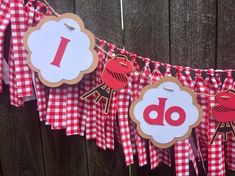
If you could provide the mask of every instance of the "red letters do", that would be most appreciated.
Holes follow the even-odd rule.
[[[184,110],[181,107],[177,106],[173,106],[169,108],[165,111],[165,104],[167,100],[167,98],[158,98],[159,100],[159,104],[157,105],[153,104],[146,107],[143,112],[144,120],[151,125],[159,125],[164,126],[164,122],[163,121],[165,116],[166,123],[167,122],[169,125],[174,126],[179,126],[183,124],[186,118],[186,114]],[[179,114],[179,118],[175,120],[171,117],[173,113],[177,113]],[[155,118],[151,118],[150,115],[151,112],[157,112],[157,117]]]

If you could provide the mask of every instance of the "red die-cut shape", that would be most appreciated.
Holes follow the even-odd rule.
[[[116,58],[112,59],[111,59],[105,64],[104,69],[102,73],[102,79],[105,84],[112,89],[116,91],[126,87],[128,83],[128,78],[127,74],[128,74],[134,71],[134,68],[131,62],[123,55],[117,55]]]

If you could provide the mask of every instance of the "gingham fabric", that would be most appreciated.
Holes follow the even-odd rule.
[[[11,36],[10,42],[11,40],[10,44],[9,53],[8,61],[9,69],[9,86],[10,98],[10,102],[11,104],[16,106],[19,107],[17,106],[22,106],[23,104],[23,99],[22,97],[18,97],[17,89],[16,85],[15,74],[15,70],[14,55],[12,51],[13,51],[13,39]],[[10,7],[11,10],[11,4],[9,1],[8,4]],[[6,2],[8,1],[3,1],[2,0],[3,4]],[[11,13],[10,10],[9,13]]]
[[[115,146],[113,145],[115,145],[114,136],[114,126],[116,119],[116,95],[114,94],[116,94],[114,91],[109,112],[109,113],[108,117],[106,114],[105,132],[106,146],[107,149],[114,150]]]
[[[114,93],[111,100],[111,104],[110,106],[109,113],[107,114],[104,113],[104,103],[101,102],[103,101],[102,99],[100,103],[95,104],[96,108],[95,109],[97,114],[96,127],[96,142],[97,146],[105,150],[106,150],[106,141],[108,142],[107,145],[109,149],[113,149],[114,147],[114,141],[113,134],[114,136],[113,126],[114,120],[116,117],[116,106],[114,106],[115,93]],[[107,45],[109,49],[109,54],[105,57],[101,56],[101,61],[102,61],[100,65],[99,64],[97,68],[96,79],[96,85],[100,85],[102,82],[101,77],[101,73],[103,69],[103,66],[109,59],[113,59],[108,55],[113,55],[115,50],[116,46],[109,43]]]
[[[66,86],[62,86],[58,88],[51,88],[49,92],[48,104],[47,107],[46,120],[46,124],[51,126],[52,129],[62,129],[66,128],[66,115],[67,97],[67,88]]]
[[[145,86],[149,84],[149,80],[144,77],[149,77],[151,72],[149,66],[150,61],[148,58],[145,62],[145,65],[142,71],[140,71],[140,69],[136,63],[135,66],[135,72],[132,73],[130,77],[131,77],[131,85],[132,83],[131,90],[131,102],[135,101],[138,97],[139,99],[140,92],[143,88]],[[132,132],[134,132],[134,137],[136,145],[137,152],[138,156],[139,166],[142,166],[147,164],[147,156],[146,145],[146,141],[142,138],[141,138],[136,129],[136,125],[134,125],[135,127]],[[129,122],[132,124],[133,124],[133,122]],[[141,74],[138,73],[142,72],[141,73]]]
[[[189,175],[189,160],[191,159],[193,163],[194,168],[197,174],[198,172],[198,170],[197,165],[195,159],[194,153],[193,153],[191,144],[188,138],[187,140],[180,141],[175,143],[175,148],[174,146],[175,152],[175,161],[176,175]],[[184,68],[180,66],[176,66],[176,78],[180,81],[182,85],[187,87],[193,90],[194,88],[193,80],[192,79],[190,73],[191,75],[191,68],[188,67]],[[184,71],[184,74],[181,72]]]
[[[129,120],[129,124],[130,132],[131,140],[131,144],[134,156],[135,155],[137,154],[137,146],[135,138],[136,136],[136,125],[130,118]]]
[[[214,144],[208,144],[208,175],[211,176],[224,176],[225,174],[225,165],[224,150],[222,138],[221,134],[219,134],[213,143]],[[217,73],[214,73],[214,70],[208,70],[207,73],[208,74],[206,78],[205,79],[207,83],[208,93],[214,95],[220,91],[221,84],[220,79],[220,75],[217,75]],[[208,128],[207,132],[208,138],[208,143],[212,138],[216,129],[216,123],[212,115],[210,110],[215,104],[215,97],[211,95],[208,99],[207,110],[207,114],[205,118],[208,118],[207,128]]]
[[[83,78],[79,83],[79,84],[72,86],[68,88],[67,109],[67,117],[66,134],[69,135],[79,135],[84,136],[86,130],[86,135],[87,139],[96,139],[96,122],[97,120],[95,114],[96,107],[92,107],[92,106],[96,106],[93,102],[94,99],[89,98],[86,100],[81,100],[80,97],[81,96],[88,91],[90,91],[85,89],[89,86],[90,90],[96,84],[94,80],[92,83],[92,79],[96,77],[97,72],[101,70],[97,68],[93,73],[86,75],[85,74]],[[102,51],[98,51],[99,64],[97,65],[102,66],[103,64],[103,60],[104,54]],[[99,43],[99,47],[103,48],[105,44],[105,42],[101,41]],[[91,111],[88,110],[93,110]]]
[[[46,120],[46,124],[51,125],[51,129],[66,129],[66,135],[86,135],[86,139],[96,139],[97,146],[103,149],[114,149],[114,133],[119,137],[123,148],[126,164],[129,165],[134,162],[133,155],[137,152],[140,167],[147,164],[147,156],[146,141],[140,137],[135,128],[134,124],[130,119],[128,114],[130,103],[139,97],[139,91],[146,85],[150,83],[149,80],[135,73],[131,73],[129,85],[120,91],[113,94],[109,115],[103,113],[103,103],[93,103],[96,95],[91,96],[86,100],[80,100],[79,97],[91,89],[101,84],[101,73],[104,63],[111,58],[102,51],[98,49],[99,65],[93,73],[84,76],[83,80],[79,84],[71,86],[65,86],[50,89],[46,87],[35,76],[35,90],[37,98],[38,108],[40,120]],[[24,102],[24,98],[33,95],[32,78],[31,72],[26,64],[26,54],[22,41],[24,33],[28,27],[34,25],[40,20],[43,15],[41,11],[45,6],[47,9],[47,15],[51,13],[48,7],[39,1],[36,10],[33,6],[33,0],[29,1],[25,7],[23,0],[12,1],[11,3],[5,0],[0,0],[0,78],[2,81],[3,42],[4,38],[4,33],[8,23],[11,21],[12,35],[10,48],[9,61],[10,97],[11,104],[18,106],[22,106]],[[202,107],[204,114],[203,122],[196,128],[196,136],[199,154],[202,153],[202,160],[208,160],[208,175],[215,176],[221,176],[225,175],[225,163],[224,148],[221,135],[218,136],[213,144],[208,144],[215,131],[216,123],[211,114],[210,110],[214,105],[215,101],[213,96],[197,95],[198,101]],[[235,84],[233,81],[230,70],[222,86],[219,80],[220,75],[212,70],[207,71],[207,76],[205,79],[201,77],[201,70],[196,70],[196,75],[194,85],[188,72],[191,68],[179,68],[179,70],[185,69],[186,76],[177,71],[177,78],[186,86],[191,88],[194,86],[195,92],[215,95],[220,90],[221,86],[223,90],[235,88]],[[195,156],[191,145],[188,139],[175,144],[175,153],[176,175],[189,175],[189,160],[192,160],[197,176],[198,172]],[[171,166],[170,149],[158,149],[149,141],[149,150],[151,169],[156,168],[161,161]],[[235,170],[235,151],[234,138],[230,135],[226,144],[226,162],[229,169]],[[162,76],[158,69],[160,63],[154,61],[155,69],[151,74],[149,67],[150,58],[142,58],[146,64],[141,74],[151,79],[156,82]],[[116,46],[101,40],[99,43],[100,47],[108,46],[109,50],[109,55],[115,53]],[[165,76],[171,76],[171,65],[165,63],[166,71]],[[128,51],[122,50],[123,54],[130,54]],[[132,54],[133,63],[137,56]],[[2,85],[0,80],[0,93]],[[119,116],[116,120],[116,112]]]
[[[36,74],[33,74],[34,84],[35,84],[34,87],[37,100],[37,104],[39,113],[39,118],[41,121],[46,120],[47,105],[48,101],[49,88],[48,88],[41,83]],[[39,1],[37,1],[36,10],[34,7],[34,0],[30,0],[25,6],[25,12],[28,19],[28,26],[33,26],[38,23],[40,19],[44,16],[44,14],[39,11],[42,9],[47,9],[45,15],[50,15],[51,15],[51,11],[46,5]]]
[[[33,95],[33,91],[32,80],[31,71],[26,63],[26,51],[23,44],[23,38],[24,34],[28,27],[28,23],[27,18],[24,7],[24,0],[15,0],[10,3],[11,26],[12,38],[13,47],[11,52],[13,52],[14,67],[15,77],[14,76],[16,86],[16,90],[18,97],[22,98]]]
[[[2,92],[2,78],[3,80],[2,72],[4,57],[3,59],[4,55],[4,37],[5,31],[10,21],[10,2],[6,0],[1,0],[0,7],[0,92]]]
[[[235,170],[235,139],[231,133],[228,136],[228,138],[226,144],[226,162],[228,169],[233,170]],[[230,89],[233,90],[235,90],[235,83],[233,79],[232,72],[231,70],[227,70],[227,75],[222,88],[221,91],[226,91]],[[233,124],[234,126],[234,123]]]
[[[44,16],[52,15],[52,12],[50,8],[40,1],[32,0],[28,0],[28,1],[24,8],[25,9],[25,13],[28,19],[28,26],[33,26],[37,24]],[[35,7],[36,5],[36,9]]]
[[[206,87],[206,83],[204,79],[201,75],[202,74],[202,70],[198,70],[200,69],[196,70],[195,71],[195,75],[196,73],[194,84],[195,85],[194,90],[195,92],[199,93],[197,96],[198,103],[199,103],[203,111],[203,118],[201,122],[196,128],[196,134],[198,141],[198,148],[201,152],[202,153],[203,161],[206,161],[207,159],[207,148],[208,144],[207,129],[208,119],[205,118],[208,110],[209,110],[207,103],[207,96],[202,94],[208,94],[208,91]]]
[[[151,169],[152,169],[156,168],[159,164],[160,163],[159,154],[159,149],[155,146],[153,145],[151,141],[149,141],[149,147],[150,163]],[[151,80],[152,84],[155,83],[160,80],[163,76],[159,70],[160,64],[159,62],[153,62],[154,66],[154,67],[153,71],[151,75]]]
[[[9,85],[10,99],[10,103],[15,106],[18,107],[23,105],[23,97],[18,97],[17,86],[16,88],[15,72],[15,67],[13,53],[12,51],[13,47],[12,37],[11,40],[9,52],[8,64],[9,66]]]
[[[197,176],[199,175],[199,172],[196,159],[195,157],[195,153],[193,152],[193,148],[190,142],[189,145],[189,150],[190,160],[192,161],[195,172]]]
[[[176,175],[184,176],[188,176],[189,174],[189,160],[190,156],[189,145],[189,139],[187,139],[180,141],[176,142],[174,146],[175,156],[175,165]],[[189,82],[183,74],[181,73],[182,69],[181,67],[177,66],[176,69],[176,77],[181,83],[184,86],[190,87]],[[192,85],[191,87],[193,87]]]
[[[79,103],[78,85],[79,84],[75,84],[68,87],[67,92],[67,101],[66,106],[67,104],[66,111],[66,134],[69,135],[79,135],[81,132],[81,127],[79,123],[80,123],[79,118],[81,116],[79,112],[78,101]]]
[[[49,90],[46,86],[43,85],[36,75],[35,74],[35,79],[34,77],[35,83],[35,92],[37,100],[37,106],[38,108],[40,121],[42,121],[46,120],[47,109]]]
[[[131,139],[131,143],[133,155],[136,155],[137,153],[137,145],[135,137],[136,139],[136,125],[129,117],[128,122],[129,120],[130,135]],[[128,56],[126,57],[130,56],[130,60],[131,58],[133,63],[134,68],[138,70],[140,69],[137,62],[135,62],[135,60],[137,56],[135,54],[131,53],[130,53],[127,51],[123,49],[117,49],[117,52],[121,54]],[[129,80],[131,85],[130,87],[135,89],[136,88],[133,88],[137,86],[133,85],[132,78],[132,74],[135,72],[132,72],[129,77]],[[132,93],[131,91],[130,93]]]
[[[104,150],[106,150],[105,125],[107,116],[103,113],[104,108],[103,104],[103,100],[100,100],[102,101],[98,103],[94,103],[94,98],[93,100],[93,107],[94,105],[93,113],[96,114],[96,120],[92,122],[95,125],[96,129],[96,145]],[[103,66],[105,62],[104,57],[104,53],[102,52],[103,53],[99,53],[100,61],[101,64],[98,65],[94,80],[95,80],[95,85],[97,86],[101,84],[102,84],[101,75],[102,69],[103,71]]]
[[[126,88],[119,90],[121,91],[116,92],[117,107],[118,115],[118,120],[120,132],[121,139],[124,155],[126,163],[126,165],[129,165],[134,163],[133,152],[131,141],[131,137],[130,130],[129,125],[130,127],[129,120],[129,114],[130,98],[131,86],[131,82],[129,82]]]
[[[117,107],[116,104],[116,93],[114,90],[112,97],[111,103],[108,115],[106,114],[102,114],[105,116],[105,131],[106,147],[107,149],[114,150],[114,124],[116,120]],[[109,46],[109,50],[111,55],[114,55],[115,49],[116,51],[116,46],[110,43],[107,45]],[[107,62],[107,58],[108,59],[110,58],[108,57],[107,56],[105,61]],[[101,112],[103,113],[103,111]]]
[[[96,106],[94,102],[93,102],[96,97],[95,96],[95,95],[90,96],[90,97],[83,101],[84,105],[84,109],[81,111],[84,111],[83,114],[85,116],[86,120],[86,139],[96,139],[96,116],[97,118],[96,110]],[[85,91],[84,89],[84,93],[88,91],[97,86],[95,83],[95,73],[91,73],[91,74],[84,75],[83,80],[84,78],[84,84],[83,84]]]
[[[188,87],[193,90],[194,90],[194,81],[192,80],[191,73],[192,69],[189,67],[185,67],[184,70],[184,77],[185,77],[183,85],[187,86]],[[196,158],[196,152],[193,152],[193,148],[192,143],[194,141],[190,142],[190,140],[188,140],[189,142],[189,153],[190,153],[189,157],[193,164],[193,165],[196,175],[198,175],[198,173],[199,173],[197,164],[196,160],[195,156]],[[183,69],[182,67],[181,69]],[[192,136],[191,137],[192,139]]]

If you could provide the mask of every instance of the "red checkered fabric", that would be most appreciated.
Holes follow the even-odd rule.
[[[68,86],[67,91],[67,101],[66,106],[67,104],[66,111],[66,134],[69,135],[79,135],[81,132],[81,127],[79,123],[80,123],[79,118],[81,116],[79,112],[78,102],[80,97],[79,98],[78,89],[78,85],[76,84],[74,85],[72,85]]]
[[[159,156],[159,149],[155,146],[153,145],[151,141],[149,141],[149,149],[150,161],[151,169],[152,169],[156,168],[159,164],[160,163]],[[159,62],[151,62],[154,64],[154,68],[152,73],[151,76],[151,82],[154,83],[155,83],[160,80],[163,76],[159,70],[160,64]]]
[[[33,3],[30,1],[28,2],[27,3],[24,8],[25,9],[25,13],[27,17],[28,25],[29,26],[33,26],[34,22],[34,15],[35,11]]]
[[[95,124],[93,125],[92,121],[94,120],[95,122],[96,118],[96,114],[94,114],[92,116],[93,111],[94,113],[93,101],[95,99],[91,99],[92,97],[94,98],[94,96],[92,96],[85,100],[80,100],[79,102],[80,112],[82,117],[86,119],[85,124],[86,124],[85,129],[86,139],[95,139],[96,137],[96,128]],[[89,74],[84,75],[83,80],[83,81],[79,83],[80,87],[79,92],[80,95],[82,95],[91,89],[95,87],[94,82],[92,82],[92,77],[95,77],[91,75],[95,74],[93,73]]]
[[[0,92],[2,92],[2,78],[3,80],[2,73],[4,71],[2,71],[4,55],[4,41],[5,31],[10,21],[10,2],[6,0],[1,0],[0,7]]]
[[[189,143],[188,139],[185,140],[176,142],[174,146],[175,156],[175,165],[176,175],[188,176],[189,174]]]
[[[190,150],[189,151],[190,147],[189,139],[187,139],[185,140],[176,142],[174,146],[175,156],[175,165],[176,175],[180,175],[184,176],[189,175],[189,168]],[[180,81],[183,86],[187,86],[188,87],[193,88],[192,80],[191,79],[190,75],[187,76],[187,77],[181,73],[182,71],[182,67],[178,66],[176,66],[176,78]],[[187,71],[185,74],[190,74],[190,73],[187,69]]]
[[[102,110],[104,110],[100,107],[97,106],[101,106],[101,103],[96,104],[94,101],[96,97],[95,93],[85,100],[81,101],[84,105],[80,105],[83,107],[82,112],[83,116],[85,116],[86,120],[86,139],[97,139],[97,134],[99,135],[97,140],[96,142],[98,146],[104,149],[106,149],[105,136],[104,132],[105,130],[103,117],[101,117]],[[99,85],[101,82],[99,74],[101,73],[102,67],[104,62],[104,58],[105,56],[102,50],[99,50],[98,53],[99,58],[99,62],[98,66],[95,71],[89,74],[85,75],[83,79],[84,81],[83,87],[81,86],[81,95],[85,93]],[[106,44],[106,42],[104,41],[100,41],[99,47],[103,48]],[[83,88],[84,90],[83,92],[82,90]]]
[[[96,142],[97,146],[105,150],[106,150],[106,141],[108,142],[107,146],[112,149],[114,148],[114,138],[113,124],[116,117],[116,113],[115,115],[116,110],[116,106],[114,106],[114,102],[115,92],[112,97],[110,109],[109,110],[109,114],[104,114],[104,103],[101,102],[96,104],[95,102],[96,108],[97,119],[96,122]],[[113,55],[115,50],[116,46],[109,43],[107,45],[109,49],[109,53],[104,60],[104,52],[98,54],[100,54],[101,62],[102,60],[103,64],[98,65],[97,69],[96,78],[96,84],[98,85],[102,84],[101,73],[103,69],[103,66],[107,61],[108,60],[113,58],[109,56],[112,55]]]
[[[113,94],[109,111],[108,116],[106,113],[105,120],[105,131],[106,147],[107,149],[114,150],[114,124],[116,120],[117,107],[116,104],[116,93],[114,90]],[[112,44],[109,43],[108,46],[109,46],[109,50],[111,55],[114,55],[115,49],[116,51],[116,46]],[[109,59],[109,57],[106,57],[106,59]],[[105,115],[104,113],[103,115]],[[103,114],[103,111],[102,112]]]
[[[45,4],[40,1],[37,1],[37,6],[35,10],[34,11],[34,23],[38,23],[42,17],[52,15],[52,11],[50,7],[49,7]],[[30,4],[31,2],[32,1],[32,5],[34,2],[35,4],[35,0],[33,0],[29,1]]]
[[[116,118],[116,110],[117,112],[116,105],[116,95],[115,95],[116,93],[114,92],[110,107],[109,114],[110,115],[106,116],[105,132],[106,138],[106,148],[112,150],[114,150],[114,125]]]
[[[13,58],[13,51],[12,53],[13,47],[13,42],[11,37],[11,41],[9,51],[9,56],[8,60],[9,68],[9,84],[10,100],[11,104],[17,106],[22,106],[23,104],[23,98],[19,98],[17,92],[15,78],[15,66]],[[9,12],[8,12],[10,15],[10,2],[8,2],[4,0],[2,0],[1,6],[6,6],[7,9],[8,7]],[[1,64],[1,68],[2,70],[2,66]],[[9,17],[11,16],[9,15],[8,15]],[[1,63],[2,65],[2,60]]]
[[[80,115],[79,118],[79,127],[80,125],[79,129],[80,129],[79,135],[84,136],[86,131],[87,121],[86,123],[87,119],[87,117],[88,111],[87,113],[88,104],[83,100],[82,100],[79,98],[78,105],[78,111]],[[86,82],[88,77],[90,80],[89,75],[85,74],[87,75],[84,75],[83,79],[79,82],[78,87],[78,93],[79,97],[82,95],[86,92],[85,87],[85,80]],[[72,123],[75,121],[71,121],[70,128],[74,128],[72,127],[78,124],[77,123],[75,124]]]
[[[90,97],[83,101],[84,105],[84,109],[81,111],[84,111],[83,114],[85,116],[86,120],[86,139],[96,139],[96,115],[97,117],[96,111],[96,107],[94,102],[95,96],[94,95],[90,96]],[[84,84],[83,84],[85,91],[84,89],[84,93],[88,91],[97,86],[95,83],[95,72],[93,72],[93,73],[85,75],[84,74],[83,80],[84,78]]]
[[[188,139],[185,140],[176,142],[174,146],[175,156],[175,165],[176,175],[183,175],[181,176],[189,175],[189,143]],[[186,78],[181,73],[181,69],[180,67],[176,67],[176,76],[179,81],[180,81],[182,85],[187,85]]]
[[[202,70],[197,69],[195,72],[196,76],[195,77],[195,83],[194,91],[200,94],[197,95],[198,104],[199,103],[203,111],[203,118],[200,124],[195,128],[196,134],[198,141],[197,140],[198,149],[202,155],[203,160],[206,161],[207,159],[207,147],[208,143],[207,130],[208,119],[205,118],[208,110],[207,100],[207,96],[202,94],[208,94],[208,91],[206,87],[206,83],[204,79],[201,75],[202,74]]]
[[[51,126],[52,129],[62,129],[66,127],[66,114],[67,92],[67,88],[64,86],[60,86],[62,87],[55,88],[51,88],[49,92],[49,96],[48,101],[46,119],[46,124]]]
[[[135,64],[135,69],[136,71],[131,74],[131,82],[132,86],[131,93],[131,102],[132,102],[139,98],[140,94],[140,92],[143,88],[144,86],[148,85],[150,81],[147,79],[146,78],[146,77],[150,77],[151,72],[149,67],[150,61],[149,59],[143,59],[143,60],[145,63],[145,65],[142,71],[140,71],[139,65]],[[146,141],[142,138],[141,138],[136,129],[136,124],[135,126],[134,124],[135,128],[133,131],[135,136],[134,137],[136,145],[136,147],[138,155],[139,166],[142,166],[147,164],[147,156],[146,145]],[[133,122],[129,122],[132,124],[133,124]],[[142,72],[141,73],[141,74],[138,73]]]
[[[39,22],[44,16],[52,15],[52,12],[50,8],[46,5],[40,1],[33,0],[29,0],[25,6],[24,9],[25,7],[25,13],[28,17],[28,24],[29,26],[33,26]],[[35,7],[35,2],[36,4],[36,10]]]
[[[194,169],[195,169],[195,172],[197,176],[199,175],[199,171],[198,168],[197,163],[194,152],[193,153],[193,148],[191,144],[191,143],[190,141],[189,146],[190,160],[192,161]]]
[[[184,70],[184,74],[185,78],[184,82],[186,83],[182,84],[188,87],[193,90],[194,90],[194,82],[191,76],[191,71],[193,70],[189,67],[185,67]],[[193,147],[191,142],[190,141],[189,139],[189,147],[190,159],[192,162],[196,173],[198,176],[198,168],[197,163],[195,157],[198,155],[194,155],[197,153],[193,152]]]
[[[136,135],[136,125],[129,117],[129,126],[130,130],[131,142],[132,150],[134,155],[138,154],[137,153],[137,146],[135,137]],[[131,53],[130,53],[127,51],[123,49],[118,49],[118,53],[119,52],[124,55],[128,56],[129,55],[133,63],[135,69],[139,70],[140,71],[139,65],[138,64],[135,60],[137,56],[135,54]],[[132,86],[136,86],[132,84],[132,76],[134,73],[135,72],[131,73],[129,77],[131,86],[129,87],[136,89]]]
[[[118,92],[116,93],[117,97],[117,103],[118,115],[118,119],[120,131],[121,139],[124,153],[126,164],[127,165],[133,164],[134,163],[132,146],[131,144],[131,140],[129,124],[128,115],[129,108],[130,92],[130,88],[129,84],[126,88],[122,89]]]
[[[12,50],[13,54],[14,66],[15,77],[14,77],[17,90],[18,97],[23,97],[32,96],[33,94],[32,78],[31,71],[27,65],[26,62],[26,52],[23,43],[23,38],[24,34],[28,27],[28,23],[27,18],[24,7],[24,0],[15,0],[10,3],[10,5],[11,11],[10,9],[11,21],[12,40],[13,46]]]
[[[106,118],[107,118],[106,115],[103,114],[104,106],[103,106],[104,104],[103,101],[100,102],[96,104],[95,102],[93,106],[94,106],[93,113],[96,114],[96,121],[93,121],[94,126],[95,124],[96,130],[96,145],[104,150],[106,150],[105,128]],[[101,75],[102,69],[103,71],[103,66],[108,56],[105,59],[104,57],[104,53],[102,52],[97,53],[99,54],[100,62],[102,64],[99,64],[96,70],[95,79],[94,77],[95,83],[96,87],[97,86],[101,84],[102,84]],[[111,51],[108,52],[111,54]]]
[[[39,113],[39,117],[41,121],[46,120],[46,116],[48,100],[48,96],[49,88],[48,88],[44,85],[41,83],[36,74],[33,74],[34,82],[34,87],[37,100],[37,104]],[[28,26],[33,26],[38,23],[40,19],[45,15],[39,11],[43,8],[46,9],[47,9],[46,14],[46,15],[50,15],[51,14],[51,10],[44,4],[39,1],[37,1],[37,6],[35,10],[34,5],[35,1],[33,0],[29,0],[25,6],[25,11],[28,21]]]
[[[150,83],[144,76],[151,78],[154,82],[160,79],[162,76],[158,68],[160,63],[154,62],[155,68],[152,74],[149,67],[150,59],[144,57],[145,66],[141,76],[135,72],[130,75],[130,81],[127,87],[113,94],[109,115],[103,114],[104,104],[102,103],[94,104],[95,94],[86,100],[79,100],[79,96],[102,83],[101,78],[101,74],[104,62],[111,58],[102,51],[98,49],[99,64],[96,70],[92,73],[84,76],[83,80],[79,84],[71,86],[62,86],[59,88],[47,89],[35,76],[35,90],[38,102],[38,107],[40,120],[46,120],[46,124],[51,125],[51,129],[59,129],[66,128],[66,135],[82,135],[86,132],[86,139],[96,139],[97,146],[103,149],[114,149],[114,132],[115,128],[122,144],[127,166],[134,162],[133,155],[137,150],[140,167],[147,164],[147,158],[146,141],[140,137],[136,130],[135,124],[130,120],[128,114],[130,103],[138,98],[141,89],[146,85]],[[8,23],[11,19],[12,36],[11,41],[9,60],[10,99],[12,104],[16,106],[23,106],[24,98],[33,94],[32,79],[31,72],[26,63],[26,53],[23,44],[23,36],[28,27],[33,25],[40,20],[43,15],[41,10],[46,7],[49,15],[51,12],[47,6],[39,1],[36,9],[34,9],[33,0],[31,0],[24,6],[24,0],[17,0],[10,3],[5,0],[1,0],[0,9],[0,78],[2,81],[3,42],[4,38],[4,33]],[[204,114],[204,118],[202,122],[196,129],[196,134],[199,151],[202,153],[204,161],[208,159],[208,175],[219,176],[225,175],[224,149],[221,135],[218,136],[212,145],[208,143],[215,132],[216,124],[211,114],[210,109],[215,105],[215,98],[204,95],[197,95],[198,101],[202,107]],[[190,75],[190,68],[185,68],[177,67],[177,78],[181,81],[183,85],[194,88],[197,93],[211,94],[215,94],[220,91],[221,83],[218,74],[211,70],[207,71],[207,76],[204,80],[201,76],[201,70],[196,70],[195,85],[194,85]],[[176,175],[189,175],[189,160],[191,159],[198,176],[198,170],[192,147],[188,139],[175,143],[175,153]],[[169,165],[171,164],[170,149],[158,149],[149,141],[150,160],[152,169],[157,167],[161,161]],[[228,168],[235,170],[235,147],[233,137],[229,136],[226,146],[226,153]],[[233,81],[230,69],[221,90],[231,89],[235,89],[235,84]],[[109,54],[114,54],[116,46],[101,40],[99,44],[103,50],[105,46],[109,46]],[[171,76],[171,65],[165,64],[166,70],[165,76]],[[119,128],[115,125],[117,111]],[[136,55],[132,54],[132,59],[135,64]],[[131,54],[126,51],[122,50],[123,54]],[[185,69],[185,74],[180,73],[182,69]],[[0,80],[0,93],[2,86]],[[137,65],[135,65],[139,73]]]
[[[135,155],[137,154],[137,146],[135,138],[136,134],[136,124],[130,119],[129,118],[129,123],[130,127],[129,125],[130,130],[131,140],[131,144],[134,156]]]
[[[228,138],[225,146],[226,148],[226,162],[228,169],[233,170],[235,170],[235,139],[231,133],[228,136]],[[235,83],[233,79],[232,72],[231,70],[227,70],[227,75],[225,80],[224,81],[221,91],[234,90],[235,90]]]
[[[116,92],[117,107],[118,115],[118,120],[120,132],[121,140],[125,158],[126,164],[127,165],[133,164],[134,163],[134,159],[133,156],[134,152],[132,147],[131,136],[129,120],[129,114],[130,98],[131,86],[131,82],[129,82],[126,88],[119,90],[121,91]]]
[[[225,165],[224,150],[222,138],[221,134],[219,134],[213,143],[208,145],[208,175],[219,176],[224,176],[225,174]],[[215,74],[213,69],[207,71],[207,76],[205,79],[207,83],[208,93],[214,95],[220,91],[221,84],[220,77],[221,76],[216,73]],[[212,115],[210,110],[215,104],[215,98],[214,96],[210,96],[209,98],[208,96],[207,113],[205,118],[209,119],[208,120],[207,128],[208,128],[207,132],[208,138],[209,142],[212,138],[215,132],[216,128],[216,123]]]
[[[10,99],[10,103],[15,106],[18,107],[23,105],[23,97],[18,97],[17,86],[16,88],[15,72],[15,67],[13,54],[12,49],[13,48],[12,37],[11,40],[9,54],[8,62],[9,68],[9,85]]]
[[[46,120],[47,109],[48,99],[48,93],[49,89],[41,83],[41,82],[36,75],[34,79],[35,81],[35,92],[37,100],[37,104],[39,113],[39,117],[41,121]]]

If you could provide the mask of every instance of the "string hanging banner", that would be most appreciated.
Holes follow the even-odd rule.
[[[98,62],[97,55],[94,49],[95,42],[95,38],[91,32],[84,28],[84,25],[81,19],[77,16],[73,14],[68,13],[62,15],[58,17],[50,16],[43,18],[36,27],[30,28],[26,33],[24,37],[24,41],[25,47],[28,51],[28,55],[27,62],[31,69],[38,73],[39,79],[46,85],[50,87],[56,87],[62,85],[63,83],[70,84],[76,84],[82,79],[83,75],[92,72],[97,66]]]
[[[46,125],[50,125],[52,129],[65,129],[67,135],[86,135],[86,139],[94,139],[99,148],[113,150],[116,138],[122,145],[127,166],[134,163],[134,153],[144,160],[139,162],[141,166],[148,163],[147,159],[149,154],[152,168],[156,168],[161,160],[170,166],[172,155],[167,148],[174,145],[176,162],[181,163],[182,158],[178,157],[185,151],[190,159],[197,158],[197,154],[194,154],[189,137],[194,127],[196,136],[195,142],[197,146],[196,153],[202,153],[201,161],[205,158],[212,158],[209,162],[216,163],[223,148],[222,134],[229,144],[233,139],[226,133],[230,132],[234,135],[233,125],[234,105],[234,91],[220,92],[220,87],[225,87],[224,90],[235,90],[235,84],[231,75],[234,70],[230,69],[222,70],[190,68],[191,67],[176,66],[151,60],[119,48],[114,45],[96,37],[84,27],[82,20],[77,16],[70,13],[59,15],[49,6],[43,6],[41,2],[37,1],[39,7],[48,7],[46,15],[34,10],[33,0],[29,0],[27,4],[20,4],[26,15],[21,17],[30,25],[24,26],[27,31],[24,36],[18,36],[17,42],[25,46],[28,56],[17,57],[17,52],[14,56],[14,42],[11,43],[9,55],[14,57],[9,57],[10,87],[11,104],[18,106],[22,106],[25,99],[29,94],[22,94],[22,82],[30,82],[25,77],[32,77],[31,84],[26,84],[25,90],[35,89],[40,120],[45,121]],[[17,21],[10,14],[18,13],[18,8],[13,9],[9,7],[19,7],[17,3],[4,1],[0,6],[3,12],[2,21],[12,22]],[[0,22],[0,60],[3,55],[2,46],[4,33],[7,25]],[[31,69],[24,77],[22,71],[29,66],[36,74],[31,75]],[[227,73],[225,84],[221,82],[220,77],[223,72]],[[172,67],[177,69],[176,79],[171,71]],[[24,34],[19,29],[21,24],[16,23],[18,34]],[[167,70],[163,73],[159,71],[161,66]],[[138,60],[142,60],[144,67],[140,67]],[[195,72],[195,77],[191,78],[191,72]],[[207,151],[220,151],[215,154]],[[56,16],[49,16],[53,11]],[[228,145],[229,150],[232,150],[232,145]],[[149,68],[151,62],[154,68]],[[203,78],[202,72],[207,73]],[[184,161],[185,166],[190,164]],[[228,152],[226,156],[231,157]],[[148,139],[148,146],[145,140]]]

